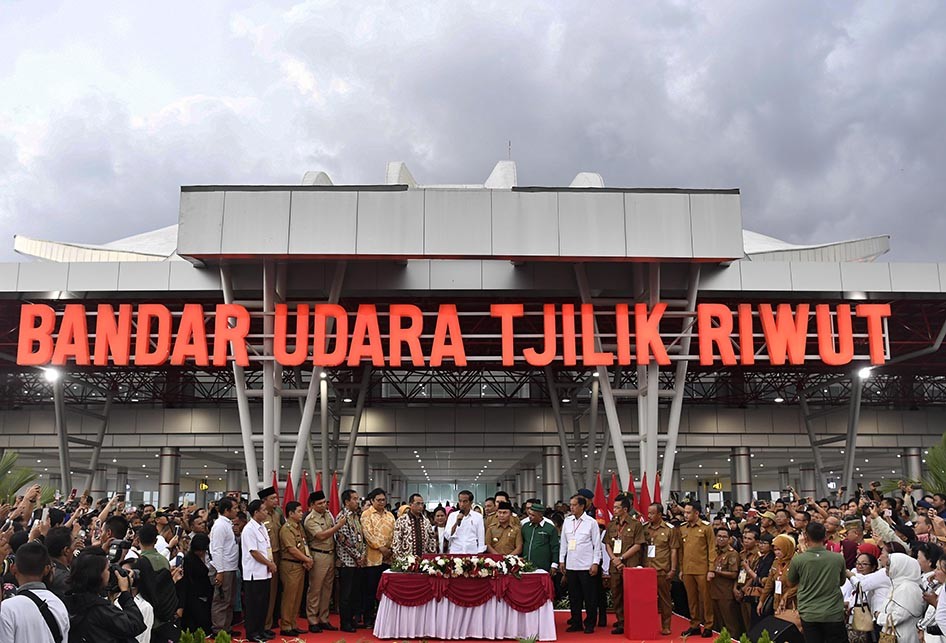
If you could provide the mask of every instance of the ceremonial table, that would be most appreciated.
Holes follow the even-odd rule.
[[[445,578],[422,573],[384,572],[377,593],[379,603],[373,634],[380,639],[508,639],[537,637],[541,641],[556,640],[553,605],[554,589],[550,575],[542,570],[523,574],[518,579],[509,574],[490,578]]]

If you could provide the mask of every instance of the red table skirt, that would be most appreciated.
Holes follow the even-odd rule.
[[[492,578],[445,578],[416,573],[386,573],[382,574],[377,594],[378,599],[384,596],[401,606],[412,607],[445,598],[452,603],[462,607],[479,607],[494,597],[503,601],[516,611],[531,612],[538,609],[548,601],[554,601],[555,593],[550,575],[546,573],[536,573],[524,574],[519,578],[509,575]]]

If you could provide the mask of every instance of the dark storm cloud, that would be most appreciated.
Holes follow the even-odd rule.
[[[297,182],[306,169],[326,169],[336,182],[379,182],[386,160],[405,160],[420,183],[482,183],[495,162],[506,157],[509,139],[522,184],[567,184],[578,171],[599,171],[610,186],[742,187],[744,221],[747,228],[799,243],[831,241],[879,233],[893,233],[891,259],[943,260],[938,240],[946,237],[941,208],[946,200],[946,131],[941,114],[946,92],[946,5],[935,3],[649,3],[621,4],[485,3],[348,5],[316,2],[278,10],[259,6],[236,11],[211,27],[217,59],[203,62],[217,72],[208,80],[181,63],[169,82],[178,94],[157,108],[143,109],[131,93],[149,85],[88,91],[52,112],[29,147],[29,163],[5,162],[0,142],[0,184],[4,189],[3,229],[49,238],[101,242],[165,225],[176,220],[179,185],[206,182]],[[145,49],[138,56],[160,56],[161,50]]]

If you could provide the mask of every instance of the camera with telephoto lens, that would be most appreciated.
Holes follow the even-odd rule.
[[[107,589],[108,593],[117,593],[120,591],[118,587],[118,576],[129,578],[131,587],[135,585],[138,579],[139,574],[138,570],[125,568],[121,565],[132,546],[131,541],[120,539],[113,539],[109,544],[106,551],[109,567],[109,578]]]
[[[139,577],[139,571],[135,569],[123,567],[119,564],[109,562],[109,580],[106,589],[108,593],[113,594],[121,593],[118,584],[118,576],[129,578],[129,586],[135,586]]]

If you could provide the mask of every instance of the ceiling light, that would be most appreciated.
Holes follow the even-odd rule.
[[[488,463],[492,463],[493,462],[492,459],[488,459]]]
[[[320,374],[320,379],[324,379],[323,380],[327,378],[327,374],[325,371],[321,371]]]
[[[112,462],[115,463],[117,463],[117,459],[113,458]]]
[[[779,397],[774,398],[774,402],[777,403],[783,403],[784,401],[784,397],[783,399],[780,395]]]
[[[871,375],[873,369],[869,367],[863,367],[858,372],[858,377],[862,380],[868,379]]]
[[[350,403],[353,401],[352,398],[348,397],[343,398],[343,400],[344,403]]]
[[[599,377],[599,373],[596,369],[596,371],[594,371],[592,375],[594,378],[598,378]]]
[[[56,369],[52,368],[43,368],[44,376],[47,381],[52,383],[57,381],[60,379],[61,375],[60,371]]]
[[[561,402],[566,404],[571,402],[570,398],[562,398]]]

